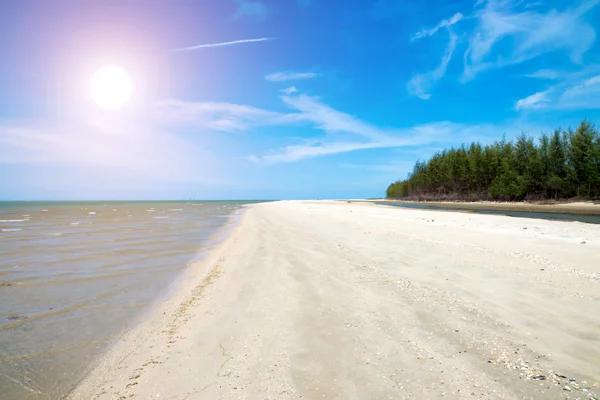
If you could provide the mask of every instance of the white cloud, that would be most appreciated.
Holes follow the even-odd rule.
[[[290,95],[298,92],[297,88],[294,86],[292,86],[285,89],[280,90],[280,92],[285,94]]]
[[[444,77],[449,63],[453,55],[457,45],[458,37],[450,27],[460,21],[464,16],[460,13],[456,13],[449,19],[443,20],[433,28],[429,29],[423,29],[411,38],[412,41],[425,37],[432,36],[437,33],[440,29],[445,28],[449,35],[449,42],[443,55],[439,65],[434,69],[430,71],[414,75],[408,83],[407,88],[410,94],[425,100],[431,99],[431,95],[429,92],[437,81]]]
[[[263,155],[249,155],[246,160],[255,163],[267,163],[294,162],[307,158],[367,149],[409,146],[432,142],[454,131],[455,125],[445,122],[418,126],[408,129],[397,129],[378,127],[349,114],[337,110],[315,97],[301,94],[292,96],[286,95],[282,96],[282,101],[292,110],[286,113],[271,111],[249,106],[226,103],[194,103],[171,100],[161,102],[158,107],[161,122],[173,125],[190,125],[218,131],[234,132],[267,126],[310,125],[325,132],[325,136],[282,148]]]
[[[330,133],[343,132],[374,139],[381,139],[386,135],[385,130],[374,126],[364,122],[351,115],[338,111],[323,103],[317,98],[303,94],[298,96],[285,96],[281,98],[285,103],[300,112],[292,114],[293,120],[298,121],[310,122],[316,125],[316,127]]]
[[[171,100],[160,103],[161,119],[164,123],[178,125],[185,124],[218,131],[243,131],[266,126],[304,126],[323,131],[324,135],[314,136],[310,139],[294,139],[295,143],[262,153],[245,156],[247,162],[270,164],[295,162],[310,158],[370,149],[385,148],[397,148],[430,144],[443,145],[444,143],[457,144],[467,141],[479,141],[484,142],[492,135],[499,135],[506,131],[504,126],[462,125],[445,121],[425,124],[401,129],[373,125],[354,116],[336,109],[316,97],[301,94],[292,96],[285,95],[280,98],[291,110],[287,112],[277,112],[249,106],[226,103],[194,103]]]
[[[310,79],[314,78],[319,75],[315,74],[317,73],[309,72],[300,73],[290,72],[278,72],[276,73],[272,73],[265,76],[265,79],[270,81],[277,82],[281,82],[291,80],[295,80]]]
[[[600,76],[598,68],[587,68],[586,70],[568,75],[545,91],[534,94],[518,101],[515,108],[518,110],[557,110],[580,109],[600,109]]]
[[[282,97],[282,101],[294,110],[286,113],[267,110],[250,106],[227,103],[209,102],[187,102],[175,100],[164,100],[157,105],[157,117],[159,122],[168,125],[187,125],[200,127],[212,130],[230,132],[239,132],[262,126],[314,124],[316,128],[331,133],[342,133],[357,135],[365,138],[380,139],[386,136],[386,130],[361,121],[355,117],[337,110],[323,103],[317,98],[303,94],[291,96],[286,94]],[[289,92],[297,92],[294,87],[286,89]]]
[[[586,79],[572,86],[566,88],[557,100],[556,105],[557,108],[567,109],[571,109],[575,108],[580,109],[600,109],[600,74]]]
[[[260,159],[258,157],[254,155],[251,155],[246,157],[246,160],[256,164],[260,163]]]
[[[265,155],[261,157],[256,157],[257,161],[271,164],[296,162],[308,158],[343,153],[359,150],[386,147],[377,143],[364,143],[342,142],[332,142],[330,143],[324,143],[317,145],[301,145],[289,146],[270,154]]]
[[[424,100],[430,99],[431,95],[429,92],[433,85],[445,75],[448,65],[456,48],[458,38],[449,28],[450,40],[445,53],[441,60],[440,65],[433,70],[425,73],[417,74],[409,81],[408,86],[409,93],[410,93]]]
[[[398,148],[410,146],[418,146],[433,143],[447,143],[458,144],[471,140],[476,141],[481,140],[481,132],[492,133],[499,133],[503,127],[477,126],[463,125],[444,121],[414,126],[409,128],[382,130],[382,138],[358,141],[346,137],[342,140],[336,141],[323,140],[315,143],[288,146],[261,156],[252,156],[253,162],[260,162],[268,164],[297,162],[304,159],[370,149],[393,148]]]
[[[564,92],[563,96],[570,97],[575,97],[592,90],[596,91],[600,85],[600,75],[596,75],[587,79],[583,82],[575,86],[568,89]]]
[[[573,63],[581,64],[585,53],[593,46],[596,34],[593,26],[586,20],[588,12],[598,4],[600,0],[580,1],[578,5],[562,10],[548,7],[547,3],[525,3],[520,0],[477,0],[471,15],[464,16],[459,13],[441,21],[432,29],[424,29],[412,36],[411,41],[437,34],[441,28],[450,31],[459,27],[466,30],[464,34],[468,46],[463,55],[463,72],[460,79],[463,82],[469,81],[482,71],[521,63],[551,52],[564,53]],[[429,72],[416,74],[409,83],[409,89],[411,93],[425,99],[431,97],[430,90],[435,82],[444,76],[450,58],[458,43],[451,41],[438,68]],[[543,79],[560,79],[558,72],[547,70],[540,70],[527,76]],[[461,20],[466,22],[457,25]]]
[[[538,92],[527,97],[522,99],[518,100],[515,106],[515,110],[521,110],[541,108],[545,105],[550,101],[548,97],[549,91],[544,91],[542,92]]]
[[[212,157],[196,145],[178,136],[149,127],[124,121],[112,121],[108,123],[103,119],[96,121],[89,121],[82,123],[70,123],[66,126],[44,124],[24,123],[19,124],[0,121],[0,164],[11,164],[103,168],[110,170],[126,169],[150,178],[174,181],[195,180],[201,176],[194,169],[197,159],[201,158],[210,164]]]
[[[289,146],[272,153],[260,157],[256,157],[257,160],[267,163],[283,163],[296,162],[308,158],[344,153],[361,150],[384,148],[389,148],[418,145],[431,142],[435,136],[427,136],[418,133],[423,130],[429,130],[424,126],[422,127],[415,127],[414,130],[408,130],[396,133],[402,133],[402,136],[391,136],[381,141],[359,142],[341,142],[324,142],[312,145],[299,145]]]
[[[526,74],[525,76],[531,78],[554,80],[559,79],[562,75],[557,71],[552,70],[548,69],[542,69],[530,74]]]
[[[595,39],[595,32],[592,26],[584,20],[584,14],[597,4],[598,0],[584,2],[579,7],[562,11],[551,9],[545,12],[536,11],[531,8],[523,8],[520,1],[500,0],[488,0],[484,7],[475,12],[476,28],[470,33],[469,45],[464,57],[465,64],[462,81],[473,79],[480,71],[523,62],[549,52],[560,51],[566,52],[573,62],[580,63],[583,55],[592,45]],[[499,47],[500,42],[512,45]]]
[[[280,124],[284,122],[285,114],[280,113],[249,106],[228,103],[208,102],[187,102],[175,100],[166,100],[161,102],[157,106],[157,112],[159,121],[166,124],[173,125],[191,125],[217,131],[234,132],[241,132],[257,126],[263,126]]]
[[[423,29],[412,37],[411,40],[416,40],[425,37],[434,35],[438,30],[444,28],[448,28],[460,21],[464,16],[460,13],[456,13],[449,19],[443,20],[437,25],[433,28],[429,29]]]
[[[245,39],[225,42],[221,42],[208,44],[204,44],[191,46],[180,48],[173,49],[173,51],[179,52],[184,51],[191,51],[206,48],[222,47],[249,43],[260,42],[273,40],[273,38],[256,38],[254,39]]]
[[[464,140],[465,130],[458,125],[448,122],[433,123],[402,129],[384,128],[375,126],[323,103],[317,98],[305,95],[291,97],[282,97],[284,102],[301,113],[295,114],[293,120],[298,121],[310,122],[320,129],[333,136],[331,138],[327,136],[315,142],[290,146],[269,153],[260,157],[255,156],[254,161],[269,163],[296,162],[302,159],[368,149],[389,148],[420,145],[434,142],[451,137],[458,131],[463,130],[461,136]],[[338,140],[330,140],[334,137]]]
[[[398,129],[371,127],[379,132],[378,138],[358,138],[343,134],[335,136],[340,139],[335,141],[327,137],[284,147],[278,150],[271,151],[261,156],[251,155],[252,162],[269,164],[297,162],[304,159],[370,149],[393,148],[405,148],[414,149],[414,146],[420,146],[431,144],[444,148],[454,145],[476,141],[483,144],[490,143],[503,134],[515,135],[523,131],[535,133],[546,130],[552,127],[532,126],[521,123],[515,126],[511,124],[477,125],[468,125],[442,121]],[[348,129],[353,132],[360,131],[368,124],[355,118],[351,117],[358,127],[350,125]],[[329,121],[330,125],[335,125],[334,121]],[[336,113],[345,114],[337,110]],[[310,118],[316,120],[319,118]],[[329,106],[321,105],[328,108]]]

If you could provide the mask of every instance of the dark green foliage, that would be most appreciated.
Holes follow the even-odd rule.
[[[484,147],[476,143],[435,153],[428,162],[418,161],[406,180],[394,182],[387,189],[386,194],[387,198],[409,198],[419,200],[431,199],[436,200],[498,200],[555,199],[579,197],[589,199],[600,198],[600,137],[593,124],[584,120],[575,131],[557,129],[551,135],[543,134],[538,141],[522,133],[513,144],[504,139]]]

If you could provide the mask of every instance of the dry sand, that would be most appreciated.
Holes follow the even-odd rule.
[[[154,399],[421,399],[443,398],[465,399],[589,399],[597,397],[600,374],[600,226],[573,222],[561,222],[448,212],[394,208],[364,203],[326,202],[277,202],[250,206],[240,225],[209,259],[191,269],[179,291],[157,309],[141,324],[124,336],[72,394],[71,399]]]

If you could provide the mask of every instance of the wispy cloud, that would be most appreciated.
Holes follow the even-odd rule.
[[[537,11],[533,8],[524,8],[521,1],[499,0],[488,0],[475,14],[477,25],[470,34],[469,45],[464,57],[465,62],[462,80],[466,81],[472,79],[480,72],[485,70],[523,62],[552,51],[564,51],[574,63],[580,63],[584,53],[590,49],[595,39],[595,30],[584,18],[586,12],[597,4],[598,0],[582,2],[579,6],[561,11],[554,9],[543,11]],[[501,41],[513,44],[510,46],[497,46]]]
[[[462,13],[456,13],[450,19],[443,20],[434,27],[430,29],[423,29],[412,37],[411,41],[435,35],[441,29],[445,29],[449,35],[449,42],[443,55],[439,65],[434,69],[430,71],[414,75],[408,83],[407,86],[409,93],[427,101],[431,96],[430,91],[437,81],[444,77],[449,63],[456,49],[458,37],[450,27],[463,19]]]
[[[449,63],[456,48],[458,37],[449,29],[450,40],[445,53],[442,58],[439,66],[433,70],[425,73],[417,74],[409,81],[408,86],[409,93],[410,93],[424,100],[430,99],[431,95],[429,91],[437,81],[444,77]]]
[[[516,102],[516,110],[557,110],[580,109],[600,109],[600,67],[594,66],[590,66],[581,71],[565,74],[558,80],[544,91],[533,94]]]
[[[159,122],[170,125],[190,125],[204,128],[211,130],[229,132],[238,132],[245,131],[257,126],[264,126],[290,123],[291,121],[285,114],[249,106],[228,103],[212,102],[189,102],[174,100],[166,100],[161,102],[157,106],[157,113]]]
[[[144,125],[121,121],[113,121],[109,123],[101,119],[97,121],[76,122],[63,125],[0,122],[0,164],[9,164],[49,166],[85,167],[107,169],[106,175],[117,169],[123,169],[135,172],[148,178],[173,181],[183,181],[194,180],[200,177],[193,172],[198,157],[202,157],[210,164],[212,156],[201,148],[179,136]]]
[[[254,156],[252,160],[256,162],[273,163],[284,163],[295,162],[308,158],[337,154],[369,149],[402,147],[419,145],[438,141],[442,138],[447,139],[456,129],[457,125],[447,122],[440,122],[416,126],[404,129],[398,129],[375,126],[356,117],[335,109],[314,97],[306,95],[284,96],[281,100],[299,113],[293,113],[294,117],[288,120],[310,123],[316,128],[324,131],[327,135],[319,139],[313,139],[308,143],[302,143],[285,147],[261,156]]]
[[[317,73],[309,72],[298,73],[292,72],[279,72],[275,73],[272,73],[265,76],[265,79],[270,81],[277,82],[281,82],[285,81],[294,80],[310,79],[314,78],[319,75]]]
[[[434,28],[428,29],[423,29],[419,32],[414,35],[411,39],[413,41],[421,38],[429,36],[433,36],[437,31],[443,28],[448,28],[460,21],[464,16],[460,13],[456,13],[449,19],[443,20],[439,23]]]
[[[235,20],[239,19],[243,17],[255,18],[259,20],[264,20],[268,17],[269,11],[268,7],[264,2],[258,1],[234,0],[238,5],[235,13],[231,16],[230,20]]]
[[[600,109],[600,75],[596,75],[585,80],[571,87],[566,88],[558,100],[557,106],[563,108],[594,109]]]
[[[567,87],[557,100],[556,107],[564,109],[600,109],[600,75],[597,75],[581,82],[573,86]]]
[[[547,69],[543,69],[534,72],[530,74],[526,74],[525,76],[531,78],[554,80],[558,79],[562,76],[561,75],[558,71]]]
[[[338,111],[323,103],[317,98],[303,94],[297,95],[290,95],[286,94],[280,99],[293,110],[286,113],[267,110],[251,106],[214,102],[189,102],[174,100],[164,100],[157,105],[157,114],[159,122],[168,125],[190,125],[218,131],[231,132],[240,132],[261,126],[313,124],[316,128],[329,133],[342,133],[357,135],[364,138],[381,139],[385,137],[384,130],[362,121],[351,115]]]
[[[477,0],[472,13],[466,16],[459,13],[441,21],[433,28],[423,29],[411,37],[412,41],[434,35],[442,29],[448,29],[452,33],[451,29],[464,28],[467,47],[463,55],[463,72],[460,79],[463,83],[470,80],[483,71],[521,63],[551,52],[563,52],[573,63],[581,64],[585,53],[591,48],[595,40],[595,30],[587,20],[587,15],[600,1],[596,0],[581,1],[577,4],[562,10],[551,8],[544,2],[526,4],[519,0]],[[444,75],[449,57],[456,48],[456,43],[451,40],[439,67],[430,72],[415,75],[409,84],[410,92],[422,98],[429,98],[432,85]],[[541,70],[528,75],[533,78],[548,79],[560,79],[556,72],[548,70]],[[464,19],[465,23],[457,24]]]
[[[197,45],[180,48],[173,49],[173,51],[179,52],[184,51],[192,51],[200,49],[209,48],[230,46],[235,45],[251,43],[269,41],[275,38],[255,38],[253,39],[246,39],[224,42]]]
[[[485,131],[494,132],[501,128],[496,127],[493,131],[489,126],[466,126],[445,121],[441,121],[400,129],[381,129],[380,135],[377,139],[361,140],[354,140],[350,137],[342,136],[343,140],[332,141],[325,138],[313,143],[288,146],[261,156],[252,156],[252,162],[271,164],[296,162],[304,159],[370,149],[397,148],[417,146],[434,143],[449,143],[458,144],[470,140],[481,140],[477,132]]]
[[[363,150],[389,148],[406,149],[413,149],[417,146],[432,145],[443,148],[473,141],[478,141],[483,144],[490,143],[501,135],[506,133],[515,135],[522,131],[537,133],[549,127],[531,126],[521,123],[516,126],[510,124],[476,125],[459,124],[447,121],[435,122],[398,129],[376,127],[346,114],[348,121],[353,121],[356,125],[345,125],[346,131],[337,131],[336,135],[313,139],[279,149],[270,151],[262,155],[253,155],[249,158],[252,162],[270,164],[297,162],[309,158],[339,154]],[[377,132],[376,137],[358,137],[349,133],[361,132],[366,125]],[[336,117],[326,123],[327,126],[337,126],[336,122],[340,117]],[[334,114],[345,114],[336,109]],[[322,103],[322,107],[330,109],[332,108]],[[317,120],[321,118],[311,117],[310,120]]]
[[[297,88],[294,86],[292,86],[285,89],[280,90],[280,92],[285,94],[290,95],[298,92]]]
[[[255,163],[269,164],[298,162],[305,159],[371,149],[400,148],[435,144],[437,146],[459,144],[466,141],[485,141],[488,135],[495,137],[507,131],[505,126],[462,125],[446,121],[435,122],[403,128],[383,127],[372,124],[357,117],[334,108],[317,97],[304,94],[285,95],[281,97],[283,104],[289,108],[287,112],[274,111],[243,105],[210,102],[204,103],[196,103],[173,100],[163,101],[158,107],[161,122],[171,125],[189,125],[214,131],[231,132],[251,131],[265,126],[295,126],[299,129],[314,129],[310,139],[296,137],[288,139],[293,142],[282,147],[246,156],[246,160]]]
[[[318,98],[303,94],[298,96],[283,96],[282,101],[300,113],[294,113],[294,120],[313,123],[317,128],[330,133],[344,132],[368,138],[381,140],[386,137],[385,130],[364,122],[353,116],[334,109],[328,105],[321,102]]]
[[[363,143],[341,142],[330,142],[316,145],[302,145],[288,146],[275,152],[258,157],[254,155],[253,159],[255,162],[272,164],[279,163],[285,163],[296,162],[308,158],[330,155],[349,152],[359,150],[378,148],[385,147],[382,143]]]
[[[541,108],[550,101],[548,96],[550,92],[549,90],[546,91],[538,92],[531,95],[525,98],[518,100],[515,106],[515,110],[521,110]]]
[[[386,141],[360,142],[324,142],[313,145],[299,145],[289,146],[274,152],[258,157],[254,157],[255,162],[261,162],[269,164],[282,163],[288,163],[300,161],[304,159],[351,152],[361,150],[402,147],[405,146],[412,146],[431,142],[433,138],[415,135],[406,137],[390,138]]]
[[[368,149],[398,147],[428,143],[448,133],[451,124],[447,123],[430,124],[406,129],[395,129],[375,126],[356,117],[333,108],[316,97],[301,94],[281,96],[282,102],[290,108],[289,112],[277,112],[249,106],[226,103],[217,103],[213,102],[197,103],[169,100],[161,102],[158,106],[159,120],[168,125],[189,125],[204,128],[208,130],[230,132],[241,132],[265,126],[310,126],[325,133],[322,137],[318,137],[260,155],[251,155],[246,159],[253,162],[268,163],[293,162],[308,158]]]

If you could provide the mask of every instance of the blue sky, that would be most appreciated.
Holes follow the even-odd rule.
[[[1,1],[0,5],[0,199],[156,199],[355,198],[383,196],[388,183],[406,176],[417,159],[426,159],[439,149],[472,141],[486,143],[525,132],[536,135],[559,126],[575,126],[583,117],[596,121],[600,104],[600,56],[596,33],[600,17],[599,0],[561,1],[480,0],[476,1],[322,0],[85,1]],[[116,64],[127,70],[133,81],[133,100],[121,110],[100,110],[90,99],[89,78],[98,67]]]

